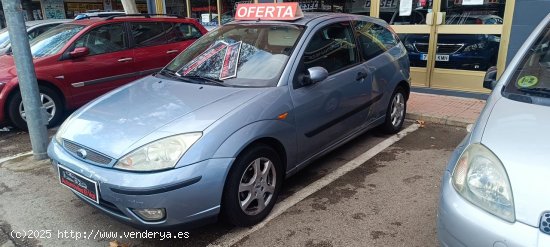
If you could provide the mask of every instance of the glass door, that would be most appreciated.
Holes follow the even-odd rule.
[[[433,0],[379,0],[379,4],[375,4],[372,9],[373,16],[378,16],[390,24],[392,28],[400,37],[408,52],[411,65],[411,70],[412,82],[414,86],[429,86],[431,69],[433,65],[432,59],[427,59],[432,55],[430,52],[434,42],[433,17]]]
[[[481,92],[489,92],[482,87],[483,76],[489,67],[498,65],[502,71],[506,59],[498,58],[505,55],[508,46],[501,44],[505,11],[505,0],[441,0],[434,9],[439,9],[434,20],[436,46],[435,54],[430,57],[435,61],[431,76],[431,87],[458,90]]]

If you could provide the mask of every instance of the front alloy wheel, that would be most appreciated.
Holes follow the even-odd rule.
[[[48,127],[54,126],[60,121],[63,116],[63,112],[64,108],[63,104],[62,97],[57,91],[49,87],[43,86],[39,86],[40,98],[41,103],[47,114]],[[17,128],[23,130],[27,130],[27,125],[26,121],[27,117],[27,112],[23,104],[21,95],[19,91],[15,91],[9,98],[7,108],[8,117],[11,123]]]
[[[40,96],[40,100],[42,104],[42,106],[46,111],[48,115],[48,122],[54,117],[57,109],[54,101],[52,97],[41,92]],[[22,119],[26,121],[26,115],[25,110],[22,101],[19,105],[19,113]]]
[[[281,160],[277,152],[269,146],[264,144],[256,144],[244,150],[236,159],[227,177],[222,200],[222,216],[230,223],[237,226],[250,226],[258,223],[264,219],[271,211],[277,199],[282,182],[284,172]]]

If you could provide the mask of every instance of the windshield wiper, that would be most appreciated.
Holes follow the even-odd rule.
[[[181,81],[189,82],[194,83],[194,81],[188,79],[182,78],[183,77],[177,75],[174,71],[168,69],[164,69],[160,71],[159,72],[158,74],[162,75],[169,78]]]
[[[222,82],[224,81],[216,78],[215,78],[203,76],[195,75],[185,75],[180,77],[183,77],[181,78],[197,79],[208,82],[215,85],[224,86],[228,86]]]
[[[518,92],[519,91],[529,94],[537,95],[546,97],[550,97],[550,89],[548,88],[518,88]]]

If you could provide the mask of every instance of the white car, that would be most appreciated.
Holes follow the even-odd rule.
[[[27,30],[29,41],[31,41],[35,38],[41,34],[54,27],[60,24],[68,22],[73,20],[67,19],[46,19],[48,20],[43,20],[29,21],[25,23]],[[0,30],[0,55],[3,55],[11,51],[11,44],[8,30],[9,29],[5,28]]]

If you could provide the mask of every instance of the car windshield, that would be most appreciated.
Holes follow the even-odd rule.
[[[67,24],[63,24],[49,30],[30,42],[31,50],[33,57],[43,57],[55,54],[60,51],[63,46],[66,45],[69,40],[81,30],[85,27],[81,25]]]
[[[532,103],[546,105],[550,105],[550,24],[543,31],[532,47],[531,47],[514,72],[503,91],[503,95],[511,99]]]
[[[184,81],[198,83],[205,83],[212,82],[218,85],[246,87],[268,87],[276,85],[293,49],[303,30],[301,26],[290,25],[244,24],[229,24],[210,32],[197,41],[174,59],[161,73],[161,75],[175,77]]]
[[[5,48],[10,42],[8,29],[7,28],[3,28],[5,29],[0,30],[0,49],[3,48]]]

